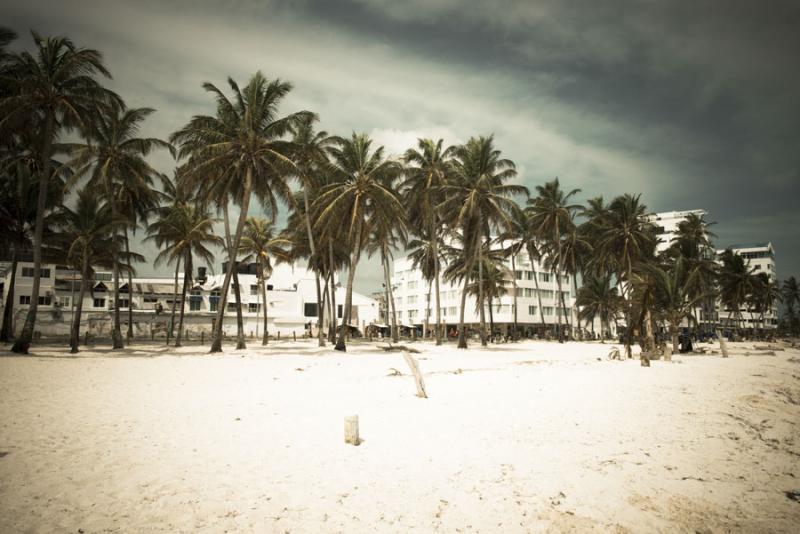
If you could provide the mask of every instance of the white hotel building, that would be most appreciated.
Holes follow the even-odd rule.
[[[302,336],[311,328],[316,335],[317,299],[314,275],[303,266],[280,264],[275,266],[272,276],[267,280],[267,304],[268,330],[272,337]],[[174,288],[174,278],[133,278],[133,287],[129,288],[126,276],[120,279],[120,308],[123,333],[127,330],[129,307],[133,307],[134,336],[139,337],[164,337],[170,319]],[[42,336],[69,336],[75,303],[79,296],[81,277],[75,271],[52,264],[43,265],[36,329]],[[184,329],[192,340],[204,335],[207,340],[216,318],[224,274],[205,276],[204,269],[200,269],[196,280],[192,280],[183,305],[185,310]],[[101,271],[94,274],[83,302],[81,333],[99,337],[110,337],[113,309],[113,285],[111,272]],[[0,291],[3,313],[7,305],[12,307],[13,332],[19,333],[24,323],[30,301],[33,272],[32,263],[19,262],[17,270],[13,300],[8,299],[11,278],[10,265],[0,269]],[[239,276],[240,289],[245,335],[258,337],[263,334],[263,299],[253,267],[241,269]],[[363,333],[367,325],[378,322],[378,302],[354,291],[350,326]],[[227,336],[236,336],[237,326],[233,285],[229,290],[223,329]],[[336,287],[337,317],[342,318],[345,298],[345,288]],[[183,277],[179,274],[177,299],[179,313]]]
[[[775,264],[775,256],[774,249],[771,243],[741,244],[733,245],[729,247],[733,252],[742,256],[755,273],[763,272],[768,274],[774,282],[777,278]],[[657,246],[657,251],[662,252],[669,247],[673,238],[677,234],[678,224],[691,214],[702,216],[707,215],[707,211],[700,209],[692,210],[655,213],[647,216],[647,221],[656,226],[660,241]],[[701,324],[705,323],[714,325],[733,326],[735,322],[732,311],[726,310],[718,300],[713,309],[704,310],[701,306],[695,311],[695,315]],[[764,322],[762,326],[760,315],[750,310],[742,310],[744,328],[762,328],[772,329],[777,328],[777,304],[771,311],[765,314]],[[723,253],[725,249],[717,249],[716,257]]]
[[[515,257],[517,297],[517,323],[522,331],[530,335],[543,333],[546,329],[553,332],[558,320],[557,313],[561,314],[561,324],[566,324],[554,274],[535,261],[531,261],[524,251]],[[431,291],[430,303],[427,304],[428,282],[423,279],[421,271],[412,267],[412,260],[405,256],[395,261],[391,279],[398,322],[405,327],[422,327],[426,320],[426,307],[429,311],[428,324],[432,327],[436,321],[435,294]],[[441,319],[449,336],[453,336],[459,322],[460,307],[463,284],[454,285],[440,280]],[[504,334],[510,331],[514,323],[514,307],[513,284],[509,281],[506,286],[507,294],[492,302],[492,312],[495,328]],[[573,278],[568,275],[562,275],[562,289],[570,324],[577,327]],[[477,300],[474,296],[467,295],[464,323],[469,327],[476,328],[480,325],[479,311],[476,306]],[[488,302],[485,309],[485,317],[488,329],[490,319]],[[595,331],[600,335],[599,321],[595,321]],[[540,295],[544,324],[542,323],[539,306]],[[506,266],[511,271],[511,260],[507,259]],[[536,287],[538,281],[538,296]]]

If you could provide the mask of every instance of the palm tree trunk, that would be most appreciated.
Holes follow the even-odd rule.
[[[217,311],[213,334],[213,339],[210,352],[222,352],[222,331],[224,316],[227,306],[227,297],[232,278],[238,289],[238,280],[236,258],[241,236],[247,216],[252,187],[252,169],[248,168],[245,179],[244,189],[242,194],[240,215],[237,223],[235,235],[232,242],[228,239],[228,266],[221,290],[220,299],[220,306]],[[237,307],[237,349],[246,348],[244,341],[243,328],[243,323],[241,319],[241,305],[240,296],[236,290],[235,295]],[[227,199],[223,204],[226,237],[230,238],[230,232]]]
[[[336,302],[336,287],[334,262],[333,241],[328,241],[329,263],[330,290],[331,316],[329,338],[329,342],[335,343],[338,318],[338,310]]]
[[[48,109],[46,115],[41,157],[42,166],[39,181],[39,189],[37,199],[37,210],[34,229],[33,246],[34,277],[31,292],[31,299],[25,322],[21,333],[12,347],[12,352],[27,355],[33,335],[38,308],[42,255],[42,247],[44,220],[44,213],[46,209],[47,192],[51,171],[52,144],[55,125],[55,118],[53,109]]]
[[[493,300],[492,296],[489,296],[488,299],[489,323],[490,323],[489,338],[494,343],[494,334],[495,328],[494,330],[493,309]]]
[[[324,347],[326,344],[323,330],[324,312],[324,307],[322,304],[322,295],[319,274],[315,269],[315,276],[317,301],[318,345],[320,347]],[[316,256],[316,249],[310,219],[310,210],[307,187],[303,186],[303,194],[305,210],[305,220],[308,239],[309,241],[310,255],[309,264]]]
[[[80,324],[82,312],[83,302],[85,296],[87,285],[87,280],[89,276],[89,260],[87,252],[84,251],[82,262],[82,276],[81,285],[79,293],[79,299],[73,314],[73,323],[71,328],[70,345],[70,353],[77,353],[80,339]]]
[[[533,256],[531,253],[531,249],[529,249],[529,255],[531,258],[531,264],[533,272],[533,275],[538,304],[539,307],[540,319],[543,326],[546,330],[546,325],[543,313],[542,302],[541,294],[540,289],[538,282],[538,274],[534,267]]]
[[[128,294],[129,298],[128,307],[128,326],[126,336],[129,345],[134,337],[133,330],[133,294],[132,273],[132,269],[129,265],[128,273]],[[131,262],[129,246],[128,228],[127,225],[124,229],[125,249],[128,262],[130,265]]]
[[[580,317],[580,307],[577,303],[577,296],[578,291],[577,282],[577,274],[572,274],[573,290],[574,291],[573,296],[574,300],[575,316],[578,322],[578,327],[580,331],[581,327],[582,329],[579,317]],[[592,322],[592,334],[594,332],[593,320]],[[581,340],[583,337],[581,333]]]
[[[179,324],[176,338],[175,347],[180,347],[182,338],[187,290],[187,285],[191,279],[192,267],[192,260],[191,251],[187,249],[186,257],[184,261],[184,274],[182,288],[181,304],[179,318]]]
[[[241,289],[238,276],[238,263],[236,260],[236,256],[234,256],[233,261],[236,265],[233,275],[234,298],[236,306],[237,328],[237,344],[236,349],[246,349],[246,340],[244,332],[243,313],[241,299]]]
[[[362,232],[362,221],[359,215],[356,221],[356,225],[355,240],[352,245],[353,247],[350,264],[348,271],[348,279],[345,300],[344,315],[342,324],[340,329],[339,338],[336,343],[335,350],[342,351],[346,351],[346,341],[345,343],[346,330],[349,326],[351,314],[353,284],[355,272],[360,255]]]
[[[262,345],[268,345],[268,313],[267,290],[267,285],[262,273],[262,276],[260,282],[262,295],[263,307],[263,322]],[[263,274],[263,268],[262,271]]]
[[[178,277],[180,266],[181,260],[180,256],[176,261],[176,266],[174,278],[173,296],[171,310],[171,315],[169,327],[167,331],[166,338],[166,344],[169,345],[170,339],[174,333],[174,329],[175,317],[177,302],[178,282]]]
[[[226,305],[227,296],[230,283],[236,268],[234,259],[239,246],[240,241],[247,215],[250,200],[252,185],[252,169],[248,168],[246,174],[241,204],[240,216],[237,224],[235,236],[230,250],[233,252],[233,258],[229,258],[229,265],[224,279],[220,297],[221,305],[218,310],[214,331],[213,341],[210,352],[222,352],[222,326]]]
[[[436,224],[436,215],[434,212],[430,218],[430,237],[432,240],[432,251],[434,258],[434,271],[435,287],[436,309],[436,344],[437,346],[442,344],[441,309],[440,296],[440,265],[438,251],[438,234]]]
[[[10,284],[6,298],[3,314],[3,320],[2,329],[0,329],[0,341],[5,342],[9,342],[12,337],[12,326],[15,301],[15,292],[16,274],[18,263],[16,247],[13,247],[12,251]]]
[[[513,304],[514,308],[513,317],[513,325],[512,340],[516,341],[517,337],[518,323],[518,315],[517,317],[518,309],[518,291],[516,273],[515,254],[512,254],[511,257],[512,270],[513,298]]]
[[[468,275],[464,282],[464,287],[462,291],[460,313],[459,323],[458,330],[458,348],[462,349],[466,349],[467,345],[466,334],[464,324],[465,311],[467,291],[469,282]]]
[[[426,297],[425,320],[424,324],[423,339],[426,339],[430,334],[430,311],[432,288],[433,280],[428,280],[428,289]]]
[[[480,330],[481,344],[484,348],[487,346],[484,303],[483,284],[483,263],[482,244],[482,219],[479,212],[478,217],[477,245],[478,267],[478,302],[480,307],[479,311],[480,319]]]
[[[392,313],[391,318],[391,328],[392,340],[395,344],[399,341],[397,325],[396,311],[394,303],[393,293],[390,282],[389,270],[386,256],[382,247],[381,254],[381,258],[383,266],[385,285],[386,285],[387,303],[387,313],[390,308]]]
[[[121,320],[120,313],[119,290],[120,266],[119,256],[117,250],[117,243],[114,243],[112,249],[113,275],[113,313],[112,346],[113,349],[120,349],[124,347],[121,331]],[[113,191],[109,191],[110,206],[111,208],[112,220],[116,221],[116,200],[113,194]],[[112,230],[112,238],[116,238],[116,230]]]

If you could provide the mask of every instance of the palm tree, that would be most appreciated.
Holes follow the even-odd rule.
[[[797,322],[795,314],[796,310],[795,305],[800,306],[800,286],[794,276],[791,276],[784,280],[781,287],[781,300],[786,308],[789,321],[790,330],[793,334],[797,334]]]
[[[371,150],[372,142],[366,134],[353,133],[350,139],[336,137],[333,141],[335,146],[329,149],[331,161],[331,174],[335,181],[323,189],[315,203],[320,212],[317,222],[319,231],[324,235],[340,231],[340,227],[344,227],[350,248],[350,257],[343,318],[335,350],[346,351],[345,334],[350,321],[351,313],[353,281],[357,265],[371,228],[378,217],[402,219],[403,206],[396,194],[393,185],[400,172],[400,166],[395,162],[385,158],[383,147]]]
[[[655,264],[648,267],[648,273],[654,284],[654,297],[656,306],[668,321],[672,342],[672,354],[678,353],[678,330],[684,318],[696,321],[693,312],[698,302],[706,298],[706,294],[699,294],[693,291],[694,283],[692,277],[698,276],[698,271],[687,269],[688,261],[681,256],[667,268]]]
[[[298,112],[282,117],[277,116],[278,105],[292,89],[291,84],[278,80],[269,81],[258,71],[242,90],[233,79],[227,79],[235,97],[231,100],[213,84],[207,82],[202,86],[215,96],[217,107],[216,116],[201,115],[193,117],[189,123],[172,135],[171,140],[180,145],[179,157],[188,159],[186,173],[189,180],[202,185],[209,194],[218,194],[227,207],[228,196],[232,194],[241,211],[229,250],[233,252],[222,286],[211,352],[222,351],[222,329],[229,286],[237,265],[235,254],[239,249],[252,193],[257,195],[272,221],[277,209],[277,198],[288,199],[291,194],[284,178],[291,172],[297,170],[291,159],[296,146],[285,138],[297,125],[313,116],[309,111]]]
[[[576,212],[582,209],[581,204],[569,204],[571,198],[581,191],[577,188],[565,193],[561,188],[558,178],[551,181],[536,187],[537,196],[528,200],[528,207],[534,228],[542,241],[546,244],[547,256],[557,283],[558,294],[562,301],[562,310],[566,318],[566,309],[563,303],[563,294],[561,284],[561,274],[564,269],[564,258],[562,254],[562,237],[570,226],[574,226],[573,217]],[[561,315],[557,314],[558,318],[558,341],[563,344],[564,338],[561,323]]]
[[[255,262],[257,266],[257,276],[262,295],[263,307],[263,332],[262,345],[268,345],[268,305],[266,281],[271,275],[273,268],[272,264],[273,258],[277,261],[287,261],[289,257],[288,247],[292,244],[285,238],[276,236],[271,222],[266,219],[251,217],[246,222],[243,236],[241,240],[239,252],[245,256],[243,262]]]
[[[483,288],[483,243],[494,227],[507,228],[511,225],[511,214],[516,206],[512,196],[527,194],[527,187],[505,183],[517,174],[514,163],[510,160],[501,157],[501,152],[494,147],[493,136],[485,137],[472,137],[465,145],[457,146],[453,151],[452,180],[442,187],[443,195],[448,199],[444,201],[444,209],[451,227],[461,228],[465,237],[474,241],[463,248],[476,254],[471,260],[473,264],[478,266],[478,301],[480,306],[481,342],[483,346],[487,346]],[[459,348],[466,348],[466,341],[462,330],[459,339]]]
[[[405,218],[402,212],[400,217],[379,212],[376,212],[372,218],[371,229],[367,246],[368,255],[372,256],[376,251],[380,254],[384,277],[384,284],[388,293],[387,306],[391,305],[392,311],[392,338],[394,342],[398,342],[398,332],[393,292],[390,275],[390,263],[393,258],[393,251],[408,240]]]
[[[612,277],[609,273],[603,276],[597,276],[591,273],[585,277],[581,286],[577,291],[576,304],[579,308],[579,320],[591,322],[594,333],[594,319],[600,319],[601,339],[605,339],[606,333],[610,331],[610,321],[615,321],[623,305],[622,300],[618,293],[616,285],[612,281]]]
[[[753,310],[759,313],[759,322],[761,325],[761,334],[764,335],[766,330],[765,315],[772,311],[776,304],[781,298],[781,292],[777,282],[767,273],[761,272],[755,274],[754,287],[753,292],[750,297],[749,303]]]
[[[442,189],[447,183],[451,170],[454,147],[443,148],[443,140],[418,139],[417,149],[408,149],[404,156],[405,168],[405,179],[400,187],[404,199],[410,211],[408,221],[419,220],[422,226],[426,226],[424,233],[430,238],[433,267],[432,279],[435,285],[436,313],[436,345],[442,345],[441,310],[439,281],[441,268],[439,250],[440,246],[441,224],[438,208],[442,201]]]
[[[112,218],[110,206],[102,200],[96,189],[86,187],[78,193],[74,210],[62,205],[60,213],[62,231],[59,236],[66,250],[66,260],[80,273],[81,279],[79,294],[75,307],[70,336],[70,353],[77,353],[80,336],[80,325],[84,298],[93,274],[93,267],[100,265],[112,266],[111,256],[109,252],[117,246],[113,237],[115,222]]]
[[[747,303],[755,287],[756,282],[754,268],[750,268],[741,255],[735,253],[730,249],[726,249],[720,256],[722,265],[719,272],[720,300],[727,309],[732,311],[735,319],[735,328],[738,335],[743,318],[741,312],[741,307]]]
[[[181,345],[187,288],[191,282],[193,269],[193,257],[196,256],[209,265],[214,261],[214,255],[209,247],[222,246],[222,239],[213,233],[213,228],[217,220],[210,217],[204,206],[190,203],[180,203],[166,213],[162,211],[160,217],[148,227],[149,239],[153,239],[159,247],[164,247],[153,262],[156,266],[165,261],[176,264],[175,282],[181,261],[184,267],[179,322],[175,343],[176,348]],[[173,296],[173,323],[177,296]]]
[[[578,274],[583,275],[586,264],[587,264],[593,248],[590,242],[590,237],[585,234],[585,228],[582,228],[574,223],[574,212],[572,223],[567,226],[564,232],[561,245],[562,267],[565,274],[571,277],[573,285],[573,296],[577,296],[578,287],[577,282]],[[562,304],[562,308],[566,308],[564,293],[561,292],[560,297]],[[578,308],[576,316],[580,314],[580,307],[576,302],[575,306]]]
[[[42,128],[39,158],[41,163],[37,204],[37,215],[33,235],[33,251],[34,275],[31,293],[31,302],[23,329],[11,350],[17,353],[27,353],[32,339],[37,314],[40,288],[40,272],[42,260],[42,240],[48,188],[53,172],[51,161],[54,141],[60,131],[87,130],[87,120],[111,102],[118,102],[119,98],[112,92],[102,87],[96,79],[97,75],[111,78],[97,50],[76,47],[72,41],[65,37],[45,38],[32,31],[37,51],[36,55],[25,51],[10,56],[6,70],[9,92],[0,99],[0,132],[10,125],[24,121],[42,122]]]
[[[9,342],[12,337],[13,307],[18,262],[32,247],[35,224],[37,217],[37,201],[40,182],[39,177],[40,162],[33,152],[22,147],[34,144],[34,139],[22,139],[18,137],[9,148],[8,160],[0,166],[0,242],[0,249],[10,250],[11,264],[11,278],[4,308],[2,328],[0,330],[0,341]],[[48,246],[47,238],[55,222],[56,214],[52,208],[61,204],[64,180],[63,178],[70,170],[58,162],[53,162],[60,171],[54,172],[52,185],[49,189],[46,201],[46,211],[43,223],[43,246]]]
[[[149,108],[127,108],[120,103],[105,107],[102,113],[97,114],[87,132],[87,144],[72,146],[73,158],[71,164],[75,169],[75,179],[89,175],[87,187],[96,187],[104,194],[110,207],[112,219],[116,219],[126,211],[135,216],[138,209],[145,210],[155,205],[156,197],[152,190],[154,178],[160,175],[145,159],[155,148],[165,148],[172,151],[171,145],[159,139],[137,137],[143,121],[156,110]],[[112,336],[113,348],[118,349],[124,346],[121,332],[119,286],[120,268],[119,261],[115,259],[113,270],[113,290],[114,314]],[[132,324],[129,324],[129,333],[132,338]],[[131,322],[132,313],[128,316]],[[127,241],[127,228],[125,232]]]
[[[412,263],[412,268],[419,270],[423,278],[428,284],[428,289],[426,301],[425,328],[427,332],[428,329],[431,295],[433,289],[434,281],[438,274],[437,270],[441,265],[442,258],[441,247],[439,247],[437,242],[439,237],[431,239],[426,229],[422,228],[417,228],[419,234],[408,242],[406,246],[408,257]],[[441,328],[438,324],[434,330]],[[393,322],[392,330],[394,331],[395,326]],[[387,294],[390,288],[387,284]],[[387,304],[389,303],[389,299],[387,295]],[[391,303],[394,308],[393,298]],[[396,322],[394,316],[392,320]]]
[[[615,198],[608,207],[607,215],[597,222],[601,225],[596,229],[595,242],[594,268],[614,272],[625,298],[626,304],[624,311],[626,322],[625,347],[627,356],[631,358],[631,338],[633,330],[633,304],[632,283],[634,267],[653,253],[656,241],[654,229],[645,219],[646,207],[640,201],[640,195],[627,194]]]
[[[309,264],[320,263],[317,254],[317,246],[312,229],[310,202],[312,192],[320,187],[321,183],[320,177],[328,163],[326,150],[331,146],[333,139],[324,131],[315,132],[313,127],[316,117],[310,117],[300,122],[295,129],[293,141],[297,148],[294,158],[297,171],[296,175],[301,186],[303,203],[303,219],[309,250]],[[320,347],[325,347],[325,336],[323,331],[324,311],[319,269],[314,268],[317,298],[318,342]],[[297,206],[296,201],[292,204]]]

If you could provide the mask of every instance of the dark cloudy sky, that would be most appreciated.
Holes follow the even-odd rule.
[[[800,67],[800,4],[796,1],[683,1],[591,2],[554,1],[460,2],[455,0],[137,1],[1,1],[3,22],[22,34],[32,27],[45,34],[67,34],[80,45],[101,49],[114,76],[113,86],[131,106],[151,106],[158,110],[145,127],[146,134],[166,137],[195,114],[212,112],[211,98],[200,88],[203,80],[222,84],[228,75],[243,82],[256,70],[294,82],[295,87],[283,110],[310,109],[320,114],[323,128],[334,133],[367,132],[397,155],[421,136],[443,137],[449,142],[465,141],[470,135],[494,133],[499,148],[518,165],[521,183],[532,187],[558,175],[566,186],[583,188],[582,198],[636,191],[652,211],[704,208],[710,212],[721,247],[740,242],[773,241],[780,278],[800,273]],[[359,269],[357,289],[367,291],[381,287],[377,265],[368,262]],[[165,172],[174,165],[165,154],[152,159]],[[18,46],[30,46],[30,38],[24,34]]]

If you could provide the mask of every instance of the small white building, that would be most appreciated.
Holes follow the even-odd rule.
[[[123,330],[127,330],[131,306],[135,337],[163,337],[169,325],[174,300],[176,307],[176,325],[181,305],[185,306],[184,329],[189,337],[208,336],[216,319],[224,273],[207,276],[202,268],[187,290],[186,302],[180,302],[184,275],[178,274],[177,293],[173,277],[134,277],[130,288],[126,276],[120,279],[120,311]],[[314,274],[304,266],[281,264],[274,267],[272,275],[267,281],[266,305],[253,266],[243,267],[238,275],[245,335],[257,337],[263,335],[263,313],[266,309],[268,329],[271,336],[301,336],[308,333],[316,334],[318,307]],[[68,336],[81,283],[81,276],[73,270],[50,264],[42,267],[36,331],[45,336]],[[81,330],[95,336],[110,337],[113,313],[113,281],[111,272],[98,270],[93,277],[83,303]],[[13,301],[8,300],[11,278],[10,268],[0,277],[3,310],[12,305],[13,331],[18,333],[22,327],[29,306],[33,277],[32,263],[20,262],[18,266]],[[367,325],[378,323],[378,302],[354,291],[350,326],[363,334]],[[228,293],[223,330],[229,336],[235,336],[237,331],[236,306],[233,286]],[[336,284],[336,299],[339,320],[343,315],[345,289]],[[330,320],[326,315],[324,329]]]

